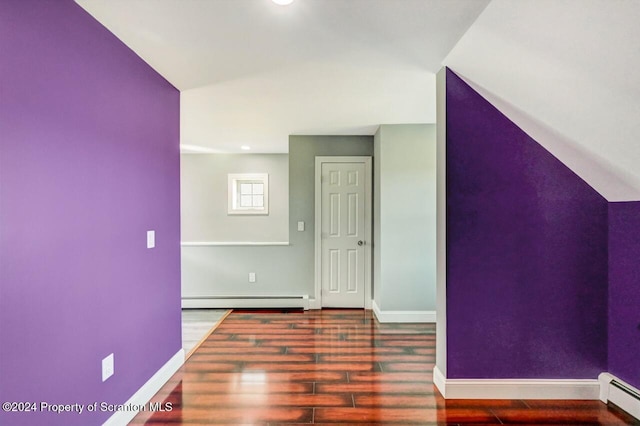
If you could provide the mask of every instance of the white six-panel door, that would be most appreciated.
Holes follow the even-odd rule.
[[[367,272],[365,269],[369,262],[365,262],[365,254],[368,254],[366,237],[365,210],[367,201],[365,187],[367,170],[363,161],[357,162],[320,162],[321,172],[321,210],[320,248],[321,252],[320,267],[321,295],[322,307],[344,307],[361,308],[365,307],[365,289]]]

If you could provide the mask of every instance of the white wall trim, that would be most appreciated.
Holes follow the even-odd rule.
[[[611,402],[634,417],[640,420],[640,400],[637,395],[640,395],[640,389],[637,388],[609,373],[601,373],[598,377],[600,388],[599,399],[605,403]],[[616,385],[611,383],[616,381]],[[626,391],[622,389],[620,388],[626,388]]]
[[[372,199],[373,195],[372,184],[372,156],[315,156],[315,209],[314,213],[315,219],[315,271],[314,275],[315,293],[315,299],[319,305],[318,309],[322,308],[321,287],[322,246],[321,241],[321,214],[322,210],[321,193],[321,167],[322,163],[349,163],[360,162],[365,164],[365,225],[364,246],[365,252],[364,257],[365,261],[364,270],[365,275],[364,280],[365,291],[364,300],[364,309],[372,309],[371,302],[372,273],[371,269],[372,259],[372,220],[373,208]]]
[[[185,357],[184,349],[181,349],[173,356],[143,385],[126,401],[125,406],[141,406],[148,403],[151,399],[184,363]],[[140,411],[117,411],[108,419],[103,424],[103,426],[116,426],[128,424],[139,412]]]
[[[314,299],[309,299],[309,309],[313,310],[317,310],[322,309],[321,302],[320,300],[313,298]]]
[[[434,367],[433,374],[433,380],[434,384],[439,391],[445,399],[447,398],[446,379],[446,378],[437,365]]]
[[[598,400],[600,387],[598,379],[448,379],[440,372],[439,367],[434,367],[434,383],[445,399],[555,399],[578,400]]]
[[[382,311],[374,300],[372,303],[373,311],[376,317],[380,323],[436,323],[436,311]]]
[[[181,242],[181,246],[287,246],[291,244],[288,241],[280,242],[231,242],[209,241],[187,241],[185,242]]]
[[[209,296],[187,297],[182,297],[182,308],[194,308],[198,309],[211,308],[225,308],[229,309],[238,308],[300,308],[306,310],[310,309],[310,304],[308,295],[267,295],[243,296],[232,295],[228,296]]]
[[[436,364],[445,375],[447,372],[447,300],[446,296],[447,290],[446,281],[446,192],[446,70],[444,66],[436,75],[436,106],[437,112],[436,135],[436,311],[437,315],[436,326]]]
[[[309,299],[309,309],[312,310],[322,310],[321,301],[314,298],[315,299]],[[366,301],[365,306],[366,304],[365,309],[371,309],[372,303],[371,299],[370,301]]]

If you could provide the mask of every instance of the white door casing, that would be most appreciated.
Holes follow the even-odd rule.
[[[371,308],[371,299],[371,157],[316,157],[316,216],[315,221],[316,253],[316,307]]]

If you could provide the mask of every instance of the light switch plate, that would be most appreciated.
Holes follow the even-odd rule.
[[[147,232],[147,248],[154,248],[155,246],[155,232],[154,230],[150,230],[148,231]]]
[[[103,383],[105,381],[114,374],[114,354],[112,353],[106,357],[102,360],[102,379]]]
[[[305,229],[305,222],[303,221],[298,221],[297,224],[297,230],[300,231],[304,231]]]

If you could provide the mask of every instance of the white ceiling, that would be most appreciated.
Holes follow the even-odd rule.
[[[287,152],[289,134],[373,134],[379,124],[435,122],[435,74],[448,53],[486,6],[490,0],[295,0],[291,6],[277,6],[269,0],[77,0],[78,3],[181,91],[181,144],[196,146],[219,152],[240,152],[240,145],[250,145],[253,152]]]
[[[610,201],[640,200],[640,72],[640,0],[493,0],[443,62],[466,79],[505,114]]]

